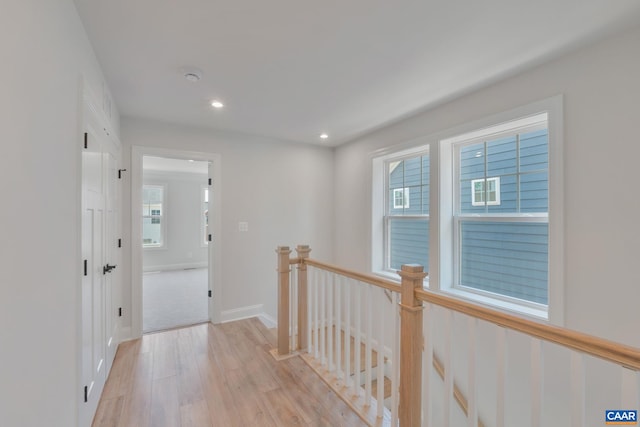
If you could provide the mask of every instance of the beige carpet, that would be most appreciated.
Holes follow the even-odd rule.
[[[150,332],[209,321],[208,304],[207,268],[144,273],[143,279],[143,332]]]

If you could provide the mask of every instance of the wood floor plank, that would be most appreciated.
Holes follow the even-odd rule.
[[[275,334],[255,318],[219,325],[201,325],[146,335],[142,339],[121,343],[92,427],[235,427],[256,426],[274,427],[303,426],[338,426],[353,427],[365,425],[355,413],[298,357],[277,361],[268,353],[275,344]]]
[[[187,404],[180,407],[181,427],[210,427],[214,426],[211,419],[207,403],[203,400],[196,402]]]

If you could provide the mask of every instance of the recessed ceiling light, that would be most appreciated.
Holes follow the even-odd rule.
[[[322,139],[328,139],[329,135],[327,133],[323,133],[318,136]]]
[[[211,102],[211,106],[217,109],[224,107],[224,104],[218,100],[214,100],[212,101]]]
[[[194,160],[190,159],[189,159],[188,162],[192,162],[193,164]]]

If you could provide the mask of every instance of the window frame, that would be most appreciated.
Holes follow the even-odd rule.
[[[160,228],[161,244],[144,244],[144,226],[140,227],[143,234],[142,246],[143,250],[160,250],[167,249],[167,217],[166,213],[167,199],[167,184],[163,183],[144,183],[142,189],[141,196],[142,194],[142,204],[144,207],[144,188],[158,188],[162,190],[162,204],[161,213],[158,215],[144,215],[144,209],[141,217],[142,221],[147,218],[160,220]]]
[[[405,209],[410,208],[410,197],[409,199],[410,192],[408,186],[403,188],[399,188],[393,189],[393,203],[394,209]],[[397,205],[396,200],[397,202],[396,194],[398,193],[402,195],[402,203]]]
[[[437,190],[440,203],[437,228],[438,238],[438,258],[430,267],[430,276],[438,280],[436,289],[461,298],[538,320],[547,320],[555,324],[564,324],[563,247],[563,210],[562,137],[563,133],[562,118],[562,96],[557,96],[508,111],[465,125],[437,136],[439,153],[436,168],[440,180]],[[548,213],[460,213],[459,163],[453,148],[455,144],[476,144],[480,139],[489,140],[496,139],[505,134],[519,133],[532,126],[532,117],[547,113],[548,147]],[[461,221],[479,221],[548,223],[548,299],[545,305],[460,285],[460,268],[461,226]]]
[[[496,177],[491,177],[476,179],[471,180],[470,184],[471,186],[472,206],[497,206],[501,204],[500,195],[500,176]],[[487,189],[487,185],[490,181],[496,183],[496,199],[492,201],[485,200],[483,199],[488,199],[489,190]],[[474,188],[474,184],[479,182],[483,183],[481,192],[483,200],[477,202],[476,193]]]

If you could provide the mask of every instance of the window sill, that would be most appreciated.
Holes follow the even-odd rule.
[[[548,310],[543,309],[498,299],[457,288],[448,288],[446,289],[442,289],[441,292],[469,302],[475,303],[489,308],[496,309],[507,313],[528,318],[537,321],[548,321]]]

